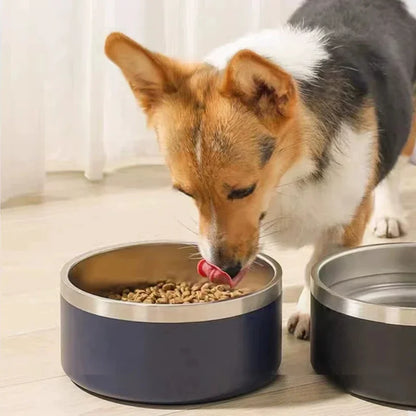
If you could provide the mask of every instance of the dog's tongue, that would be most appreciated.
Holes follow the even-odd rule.
[[[238,275],[232,278],[225,272],[218,267],[210,263],[205,260],[201,260],[198,264],[197,269],[199,274],[203,277],[208,278],[211,282],[221,284],[226,284],[231,287],[235,287],[242,279],[246,273],[246,269],[241,270]]]

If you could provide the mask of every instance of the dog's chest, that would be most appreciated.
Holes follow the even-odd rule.
[[[350,223],[367,189],[371,172],[373,145],[373,137],[371,133],[356,133],[348,127],[342,127],[338,142],[330,149],[330,162],[322,179],[302,181],[278,187],[271,206],[271,217],[277,218],[276,227],[272,235],[280,244],[292,246],[300,246],[313,243],[323,231],[335,226],[346,225]]]

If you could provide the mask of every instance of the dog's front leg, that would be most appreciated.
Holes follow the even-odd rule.
[[[296,312],[292,314],[288,321],[287,326],[289,332],[294,334],[298,339],[309,339],[310,327],[310,276],[312,267],[319,261],[328,255],[332,254],[342,249],[342,238],[344,231],[342,227],[324,231],[314,246],[314,250],[312,256],[307,265],[305,271],[305,285],[302,291],[297,304]]]
[[[356,247],[361,244],[364,234],[366,226],[371,216],[373,205],[373,197],[371,193],[365,195],[354,216],[350,223],[346,226],[335,227],[322,233],[315,245],[313,254],[305,270],[305,286],[300,296],[297,306],[297,311],[289,318],[287,326],[290,333],[294,333],[297,338],[304,339],[308,339],[310,331],[310,276],[312,267],[319,261],[325,257],[346,248]]]

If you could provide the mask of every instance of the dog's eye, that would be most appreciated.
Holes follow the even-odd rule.
[[[239,189],[235,189],[231,191],[228,195],[228,199],[232,200],[237,199],[241,199],[246,197],[253,193],[256,187],[256,184],[254,184],[246,188]]]
[[[181,188],[182,187],[176,186],[174,184],[173,188],[178,191],[192,198],[194,198],[194,196],[190,193]]]

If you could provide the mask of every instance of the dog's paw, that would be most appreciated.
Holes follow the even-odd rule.
[[[298,311],[291,315],[287,323],[288,331],[296,336],[296,338],[305,340],[309,339],[310,333],[310,315],[307,313],[303,313]]]
[[[381,238],[398,238],[406,233],[406,222],[402,219],[391,217],[380,217],[374,219],[373,224],[373,232],[376,237]]]

